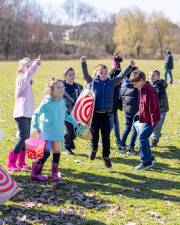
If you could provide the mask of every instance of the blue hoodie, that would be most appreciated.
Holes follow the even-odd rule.
[[[38,109],[34,112],[33,117],[33,125],[34,129],[38,130],[38,129],[42,130],[40,135],[42,139],[50,141],[63,141],[64,139],[64,124],[65,120],[75,125],[78,123],[72,118],[72,116],[67,114],[66,109],[65,102],[63,98],[55,100],[50,97],[47,97],[41,104]]]

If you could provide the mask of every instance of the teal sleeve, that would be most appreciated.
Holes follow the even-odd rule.
[[[44,103],[40,105],[38,109],[34,112],[32,120],[33,126],[33,127],[35,130],[39,130],[40,129],[39,126],[39,121],[40,115],[44,113],[45,111],[45,104]]]
[[[78,124],[74,118],[66,112],[65,116],[65,120],[72,124],[74,125],[72,126],[76,126]]]

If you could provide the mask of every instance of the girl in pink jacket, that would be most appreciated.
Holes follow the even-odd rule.
[[[22,169],[28,170],[32,168],[26,165],[25,160],[25,140],[29,138],[30,135],[31,119],[34,109],[34,98],[32,90],[32,83],[33,76],[35,73],[38,67],[41,63],[41,58],[40,56],[32,62],[29,58],[25,58],[19,61],[19,68],[17,74],[16,82],[15,99],[15,104],[14,108],[13,117],[16,121],[19,133],[19,137],[18,141],[14,147],[9,153],[7,166],[10,171],[16,172]],[[16,164],[17,160],[18,162],[16,166]]]

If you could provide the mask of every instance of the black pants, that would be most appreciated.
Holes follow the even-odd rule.
[[[65,137],[64,135],[65,143],[65,149],[70,150],[73,148],[74,144],[73,139],[74,141],[75,137],[74,128],[72,124],[66,121],[65,122]]]
[[[92,150],[97,151],[98,149],[99,135],[99,131],[101,131],[102,140],[103,156],[104,157],[109,157],[110,153],[110,117],[109,113],[99,113],[95,112],[93,118],[92,124],[90,129],[91,137],[91,148]]]
[[[31,120],[31,118],[21,117],[17,117],[19,118],[15,118],[16,123],[17,123],[19,135],[19,137],[18,141],[14,147],[13,151],[17,153],[21,151],[24,151],[25,149],[25,140],[29,138],[30,136]]]

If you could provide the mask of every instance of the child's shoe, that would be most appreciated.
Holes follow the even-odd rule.
[[[16,163],[18,156],[19,153],[18,153],[11,151],[9,153],[7,165],[8,170],[12,171],[13,172],[18,172],[19,170],[19,169],[16,165]]]
[[[133,147],[129,147],[128,152],[127,150],[127,154],[135,155],[139,155],[138,154],[134,149]]]
[[[49,178],[58,183],[61,184],[63,183],[60,172],[58,170],[58,163],[53,163],[52,161],[51,168],[51,176],[50,174]]]
[[[127,150],[126,146],[119,146],[119,149],[118,150],[120,154],[126,154],[127,152]]]
[[[75,153],[70,149],[64,149],[64,152],[67,154],[75,155]]]
[[[39,164],[35,162],[33,163],[32,164],[31,179],[33,181],[47,181],[48,179],[48,178],[42,175],[43,164]]]
[[[108,168],[112,168],[112,166],[111,161],[109,157],[103,157],[103,161],[104,161],[106,167]]]
[[[152,168],[154,165],[154,163],[153,162],[149,164],[145,164],[141,162],[141,163],[134,168],[136,170],[144,170]]]
[[[91,150],[89,157],[91,161],[94,161],[96,158],[97,150]]]
[[[27,170],[31,170],[31,167],[26,164],[25,162],[26,152],[25,151],[21,151],[18,156],[18,167],[21,171],[21,169]]]

